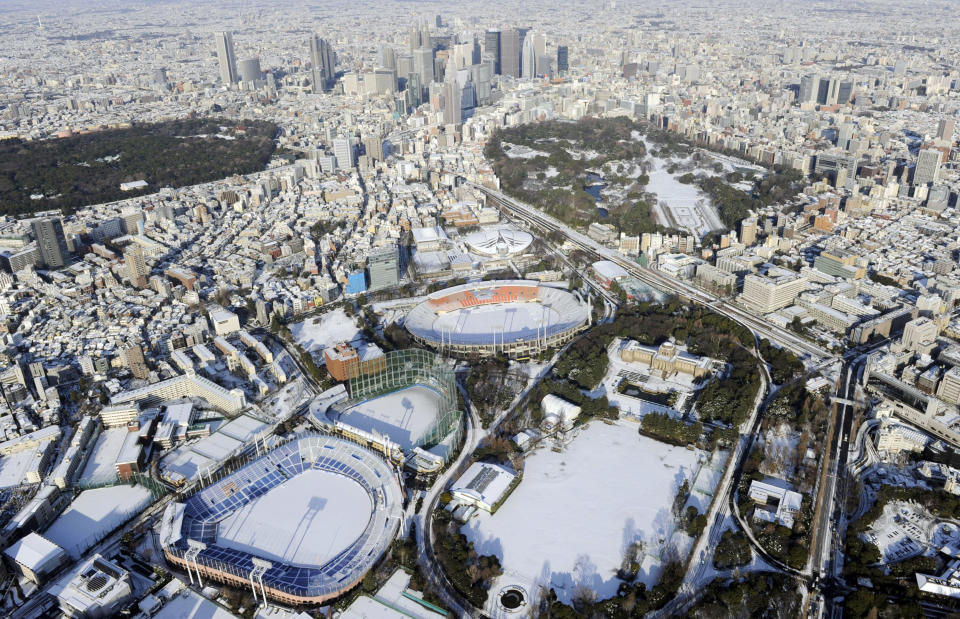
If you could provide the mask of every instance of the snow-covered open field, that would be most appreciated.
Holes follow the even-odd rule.
[[[440,394],[430,388],[420,385],[414,385],[358,404],[349,408],[338,416],[332,413],[331,417],[365,431],[385,435],[405,449],[411,448],[419,439],[425,435],[438,418]]]
[[[482,513],[462,527],[480,554],[495,554],[501,559],[505,574],[498,583],[505,585],[513,574],[517,579],[554,588],[562,601],[569,602],[577,586],[588,586],[602,599],[614,594],[620,581],[614,578],[626,548],[635,541],[643,541],[647,557],[637,578],[651,586],[659,580],[661,541],[669,538],[676,527],[670,510],[681,482],[694,476],[700,452],[674,447],[640,436],[635,425],[623,422],[611,426],[594,420],[560,454],[544,447],[527,456],[522,482],[494,515]]]
[[[308,318],[302,322],[291,325],[290,330],[296,342],[309,352],[316,352],[340,342],[349,342],[355,339],[359,333],[359,329],[354,318],[348,317],[341,307],[320,316]]]
[[[514,159],[518,158],[523,159],[529,159],[541,156],[549,156],[549,153],[541,151],[522,145],[513,144],[508,142],[503,142],[502,146],[506,155],[510,158]]]
[[[310,469],[292,478],[241,508],[220,522],[218,532],[218,544],[282,562],[309,565],[323,564],[355,541],[362,533],[371,517],[373,508],[369,495],[359,483],[345,476],[329,472]]]
[[[719,229],[723,227],[716,212],[706,195],[702,193],[697,185],[680,183],[678,179],[682,174],[671,174],[668,170],[671,160],[660,160],[653,158],[648,175],[650,180],[645,190],[657,195],[657,211],[663,225],[672,227],[676,225],[696,235],[701,236],[714,229]]]

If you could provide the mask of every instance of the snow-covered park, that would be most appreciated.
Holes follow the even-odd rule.
[[[526,458],[522,482],[493,516],[483,512],[463,526],[463,531],[480,554],[495,554],[500,558],[505,572],[498,586],[508,584],[511,578],[555,589],[560,599],[568,603],[578,588],[587,586],[601,599],[615,594],[620,581],[615,576],[627,548],[635,542],[643,542],[644,558],[638,579],[652,587],[659,578],[662,554],[676,526],[670,509],[683,480],[693,481],[702,453],[670,446],[639,435],[635,424],[624,422],[610,425],[596,421],[586,425],[561,453],[544,446]]]

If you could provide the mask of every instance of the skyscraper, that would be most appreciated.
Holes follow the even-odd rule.
[[[131,243],[124,252],[124,259],[128,277],[135,287],[141,288],[145,287],[148,282],[149,269],[146,264],[143,250],[139,244],[135,243]]]
[[[418,107],[422,102],[422,92],[423,92],[420,74],[416,72],[412,72],[408,74],[406,86],[405,99],[406,104],[410,107]]]
[[[801,79],[798,98],[798,103],[808,103],[816,101],[819,85],[819,76],[815,75],[805,75]]]
[[[397,70],[396,58],[394,50],[391,46],[385,45],[381,45],[378,51],[378,64],[380,67]]]
[[[335,64],[334,53],[329,43],[314,33],[309,42],[312,68],[312,76],[315,92],[323,90],[327,90],[330,86],[335,76]]]
[[[838,100],[837,102],[842,105],[849,103],[853,97],[854,91],[854,86],[852,81],[847,80],[845,81],[841,81],[839,85]]]
[[[353,145],[350,139],[346,137],[333,139],[333,148],[334,154],[337,160],[337,165],[339,169],[346,169],[355,167],[356,163]]]
[[[445,124],[453,124],[462,122],[461,103],[461,90],[459,85],[455,79],[449,79],[443,83],[443,120]]]
[[[939,176],[939,170],[941,162],[941,151],[932,148],[920,150],[918,156],[914,174],[913,185],[926,185],[937,181]]]
[[[32,233],[37,242],[40,255],[41,264],[47,268],[53,269],[65,266],[69,253],[61,221],[59,218],[42,218],[31,221]]]
[[[528,34],[524,39],[521,54],[521,74],[523,78],[531,78],[535,77],[536,71],[536,53],[535,38],[533,34]]]
[[[255,82],[261,80],[261,70],[260,63],[258,58],[251,58],[240,61],[239,66],[239,72],[240,78],[245,84]]]
[[[413,51],[413,60],[414,72],[419,74],[422,87],[427,88],[430,83],[434,81],[434,63],[433,50],[428,47],[421,47]]]
[[[485,33],[484,44],[485,53],[492,63],[494,74],[501,74],[500,49],[500,31],[494,30],[489,30]]]
[[[955,129],[955,119],[951,118],[942,118],[939,122],[937,133],[937,139],[952,142]]]
[[[395,243],[387,246],[372,249],[368,258],[369,290],[376,290],[396,286],[400,279],[398,249]]]
[[[231,32],[220,31],[216,33],[215,37],[221,80],[224,84],[232,84],[238,82],[238,75],[233,41]]]
[[[500,52],[501,74],[511,76],[517,78],[521,77],[520,66],[520,34],[518,30],[514,29],[504,31],[500,33]]]
[[[568,47],[565,45],[557,45],[557,69],[558,73],[563,74],[568,71]]]

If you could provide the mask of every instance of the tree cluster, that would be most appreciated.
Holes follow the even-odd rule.
[[[700,422],[689,424],[680,419],[675,419],[668,414],[652,412],[645,415],[641,421],[640,433],[673,445],[682,446],[696,442],[704,430]]]
[[[718,569],[726,569],[738,567],[746,565],[750,563],[752,557],[752,553],[748,537],[744,532],[727,530],[723,534],[714,552],[713,559],[714,566]]]
[[[459,526],[445,510],[438,510],[435,516],[436,520],[435,524],[439,529],[434,546],[435,553],[442,566],[447,577],[457,590],[462,595],[475,607],[483,608],[486,602],[491,582],[503,573],[499,560],[495,555],[479,555],[470,541],[458,530]]]
[[[699,619],[740,619],[745,618],[786,619],[800,616],[802,599],[794,582],[782,574],[761,572],[749,574],[739,581],[727,582],[721,579],[716,579],[710,584],[698,603],[690,611],[690,616]]]
[[[246,122],[242,125],[226,119],[183,119],[151,124],[134,124],[131,128],[108,130],[58,139],[28,142],[14,140],[0,141],[0,214],[15,215],[58,208],[66,212],[87,205],[113,201],[153,192],[163,187],[180,187],[212,181],[236,174],[246,174],[264,169],[275,149],[276,124],[263,121]],[[141,190],[122,191],[119,184],[143,179],[150,184]],[[225,132],[234,140],[215,137]],[[41,199],[31,199],[34,194],[45,196]]]

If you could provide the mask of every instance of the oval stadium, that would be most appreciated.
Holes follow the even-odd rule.
[[[306,434],[271,449],[230,474],[202,488],[183,502],[169,504],[163,516],[160,539],[166,558],[203,583],[206,579],[254,589],[259,596],[294,605],[316,605],[335,598],[358,583],[392,543],[402,519],[402,492],[394,469],[376,453],[339,437]]]
[[[589,324],[592,309],[575,294],[564,289],[542,285],[538,282],[525,280],[497,280],[456,286],[432,293],[406,316],[405,325],[416,341],[446,353],[461,355],[491,355],[502,353],[513,358],[540,352],[550,347],[563,345]]]

